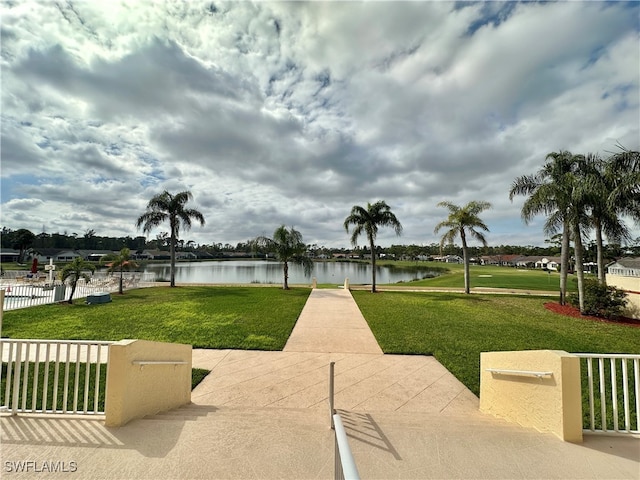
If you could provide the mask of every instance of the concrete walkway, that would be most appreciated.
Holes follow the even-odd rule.
[[[383,353],[353,298],[349,290],[313,289],[306,303],[287,343],[284,348],[284,352],[331,352],[379,354]]]
[[[361,477],[378,479],[475,478],[500,479],[523,478],[611,478],[638,479],[640,470],[640,441],[608,437],[586,437],[583,445],[566,444],[553,436],[526,429],[478,413],[478,399],[431,356],[383,355],[347,290],[313,290],[284,351],[278,352],[219,350],[193,350],[193,366],[211,369],[211,373],[192,393],[192,404],[169,412],[134,421],[121,428],[106,428],[101,421],[74,418],[4,417],[0,420],[2,478],[163,479],[333,479],[333,432],[329,429],[328,363],[335,362],[335,404],[343,420]],[[43,471],[52,461],[68,473]]]

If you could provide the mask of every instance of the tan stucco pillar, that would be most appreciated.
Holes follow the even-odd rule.
[[[188,345],[136,340],[124,340],[110,345],[105,404],[105,426],[121,426],[133,419],[166,411],[191,402],[191,391],[192,346]]]
[[[582,443],[582,407],[579,358],[564,351],[538,350],[532,351],[498,352],[481,352],[481,372],[480,411],[544,432],[550,432],[565,441]]]

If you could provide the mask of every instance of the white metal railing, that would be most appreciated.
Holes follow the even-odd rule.
[[[330,413],[330,425],[333,430],[334,428],[333,417],[336,412],[334,406],[334,378],[335,362],[330,362],[329,369],[329,393],[328,397]]]
[[[335,440],[334,471],[334,478],[337,480],[359,480],[359,474],[349,444],[346,432],[340,415],[336,413],[334,406],[334,382],[335,362],[330,362],[329,367],[329,393],[328,397],[331,421],[330,423],[331,427],[334,431]]]
[[[104,405],[100,403],[102,385],[105,384],[109,345],[114,342],[100,341],[45,340],[19,339],[0,339],[0,357],[2,361],[2,368],[0,372],[0,411],[13,413],[84,414],[104,414]]]
[[[346,432],[343,425],[342,420],[339,414],[335,414],[333,417],[333,421],[335,432],[335,480],[359,480],[360,478],[355,461],[350,448]]]
[[[583,385],[583,396],[586,386],[589,408],[589,418],[587,424],[583,426],[585,432],[596,433],[619,433],[640,435],[640,355],[616,354],[575,353],[577,357],[584,359],[582,365],[586,364],[587,380],[587,386]]]
[[[71,285],[63,284],[58,281],[52,284],[42,281],[20,282],[10,282],[4,279],[0,286],[5,292],[4,311],[64,301],[68,301],[71,294]],[[78,282],[73,297],[74,299],[83,298],[89,295],[101,292],[117,292],[119,288],[119,276],[101,276],[93,278],[88,284],[82,279]],[[123,289],[137,288],[140,276],[133,275],[123,278]]]

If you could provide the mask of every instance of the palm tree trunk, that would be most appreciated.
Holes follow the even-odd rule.
[[[568,272],[569,262],[569,229],[566,220],[563,224],[563,228],[561,248],[561,259],[560,282],[560,305],[565,305],[566,301],[566,288]]]
[[[584,314],[584,278],[583,255],[583,248],[580,230],[578,224],[574,222],[574,227],[573,229],[575,250],[576,268],[576,272],[578,284],[579,308],[581,314]]]
[[[463,254],[464,272],[464,282],[465,294],[470,294],[470,281],[469,264],[468,251],[465,237],[464,232],[461,232],[461,238]]]
[[[176,240],[176,235],[175,230],[172,225],[170,243],[170,287],[175,287],[175,270],[176,254],[175,250]]]
[[[74,303],[73,302],[73,298],[76,288],[77,284],[77,280],[71,282],[71,289],[70,296],[68,302],[70,304]]]
[[[602,285],[606,285],[605,265],[603,251],[602,227],[599,219],[596,219],[595,224],[595,231],[597,254],[597,260],[598,280]]]
[[[372,272],[372,285],[371,292],[374,293],[376,292],[376,265],[375,246],[372,238],[370,241],[371,258]]]
[[[284,290],[288,290],[289,289],[288,282],[288,262],[286,261],[284,261],[283,269],[284,279],[283,284],[283,288]]]
[[[119,294],[123,295],[123,271],[121,267],[120,271],[119,286]]]

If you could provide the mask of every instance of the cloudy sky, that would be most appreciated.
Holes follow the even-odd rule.
[[[523,197],[510,202],[507,195],[514,177],[538,171],[550,151],[567,150],[577,153],[616,151],[616,144],[640,149],[640,4],[636,2],[488,3],[434,2],[336,2],[48,1],[1,1],[1,226],[82,235],[91,228],[100,236],[140,236],[134,222],[154,194],[190,190],[195,197],[191,205],[205,214],[206,226],[196,225],[181,238],[199,243],[234,243],[271,232],[282,223],[300,230],[307,243],[347,247],[349,238],[341,225],[353,205],[385,199],[404,226],[404,236],[398,240],[390,229],[380,231],[378,244],[438,242],[433,227],[447,215],[436,203],[445,200],[461,205],[472,200],[491,201],[493,209],[482,214],[490,229],[489,244],[544,245],[543,217],[526,227],[519,218]]]

